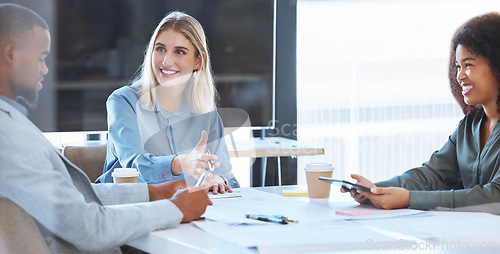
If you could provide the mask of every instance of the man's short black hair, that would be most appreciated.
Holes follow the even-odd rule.
[[[29,30],[33,29],[34,26],[39,26],[43,28],[48,30],[48,26],[46,22],[42,17],[32,10],[28,8],[15,4],[8,3],[6,4],[0,4],[0,39],[11,38],[15,38],[21,34]]]

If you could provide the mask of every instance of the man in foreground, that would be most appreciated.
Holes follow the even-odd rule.
[[[0,182],[0,197],[9,199],[21,207],[34,218],[49,248],[52,253],[84,252],[89,251],[105,253],[116,250],[119,246],[145,235],[154,230],[176,226],[181,222],[188,222],[200,217],[211,202],[205,192],[200,189],[187,190],[185,182],[179,181],[157,185],[135,184],[91,184],[88,178],[83,172],[70,162],[44,137],[39,129],[26,117],[27,109],[15,100],[22,100],[33,108],[36,104],[38,92],[42,87],[43,76],[49,72],[45,62],[50,49],[50,36],[47,24],[40,16],[31,10],[15,4],[0,4]]]

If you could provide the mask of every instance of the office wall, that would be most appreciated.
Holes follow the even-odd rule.
[[[297,139],[296,134],[297,115],[296,102],[296,10],[297,0],[277,0],[277,13],[276,82],[276,130],[267,132],[267,136],[280,136],[293,139]],[[40,92],[40,96],[39,105],[37,109],[31,111],[29,118],[43,131],[47,132],[52,131],[56,131],[56,107],[57,103],[55,69],[55,50],[57,47],[55,39],[57,35],[55,27],[56,21],[56,0],[12,0],[10,1],[0,1],[0,3],[10,2],[20,4],[32,9],[39,13],[47,22],[51,30],[52,39],[52,54],[48,57],[47,62],[49,68],[49,72],[43,83],[44,87]],[[282,176],[283,184],[292,184],[296,183],[296,158],[282,158],[283,172]],[[278,183],[276,172],[276,158],[269,158],[268,165],[267,185],[274,185]],[[260,164],[258,162],[254,164],[254,174],[253,182],[260,182]],[[261,135],[256,132],[255,136]]]
[[[267,136],[278,136],[296,140],[297,120],[297,104],[296,83],[297,79],[296,66],[296,22],[297,0],[277,0],[276,43],[276,118],[276,129],[272,131],[267,131]],[[296,158],[286,157],[281,158],[282,172],[282,185],[297,184],[297,162]],[[266,180],[266,185],[278,185],[277,166],[276,158],[268,158]],[[257,160],[253,167],[253,175],[252,179],[254,186],[261,181],[260,175],[261,169],[260,160]],[[260,133],[254,133],[254,137],[260,135]]]

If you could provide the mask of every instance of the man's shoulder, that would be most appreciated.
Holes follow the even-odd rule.
[[[6,115],[10,117],[12,117],[11,113],[14,109],[10,104],[5,101],[1,99],[0,100],[0,116],[4,116]]]
[[[11,120],[19,121],[23,120],[27,120],[26,116],[13,106],[7,102],[1,99],[0,100],[0,117],[0,121],[4,127],[7,124],[15,122],[13,121]]]
[[[2,151],[14,151],[22,153],[32,150],[45,151],[46,145],[45,139],[38,127],[34,124],[20,112],[16,110],[10,105],[5,105],[0,102],[0,140],[10,145],[3,147]]]
[[[3,106],[6,106],[4,105],[2,100],[0,100],[0,117],[12,117],[12,115],[10,113],[11,110],[8,108]]]

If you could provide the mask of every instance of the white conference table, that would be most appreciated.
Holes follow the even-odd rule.
[[[310,232],[306,235],[313,240],[325,238],[325,231],[330,238],[344,238],[333,242],[313,245],[301,245],[292,239],[290,245],[265,246],[261,248],[242,246],[221,235],[209,233],[192,224],[181,224],[177,228],[157,231],[128,244],[133,247],[151,253],[286,253],[311,253],[316,251],[324,253],[442,253],[500,253],[500,216],[482,213],[444,212],[423,212],[412,210],[417,213],[407,217],[403,216],[391,218],[379,218],[360,220],[339,220],[326,223],[320,236]],[[332,186],[332,195],[328,204],[319,204],[309,203],[306,197],[278,197],[291,204],[298,203],[298,210],[303,209],[313,216],[321,217],[328,211],[334,216],[334,211],[354,208],[359,209],[357,203],[351,200],[348,194],[341,194],[336,186]],[[268,198],[272,194],[281,195],[283,190],[302,188],[305,186],[277,186],[275,187],[258,187],[253,189],[264,191],[262,195]],[[269,226],[269,230],[291,230],[282,232],[286,235],[294,235],[292,227],[300,225],[307,230],[307,221],[300,221],[295,226],[277,224]],[[215,204],[224,205],[221,201],[229,204],[238,198],[213,200]],[[238,226],[240,230],[252,232],[257,226]],[[370,208],[366,209],[374,209],[376,215],[384,215],[392,212]],[[285,240],[280,233],[271,235],[279,242]],[[197,221],[201,225],[209,225],[214,222],[208,221]],[[276,207],[285,211],[290,214],[286,207]],[[228,207],[227,214],[235,213]],[[270,205],[262,201],[262,205]],[[206,209],[215,209],[210,207]]]

